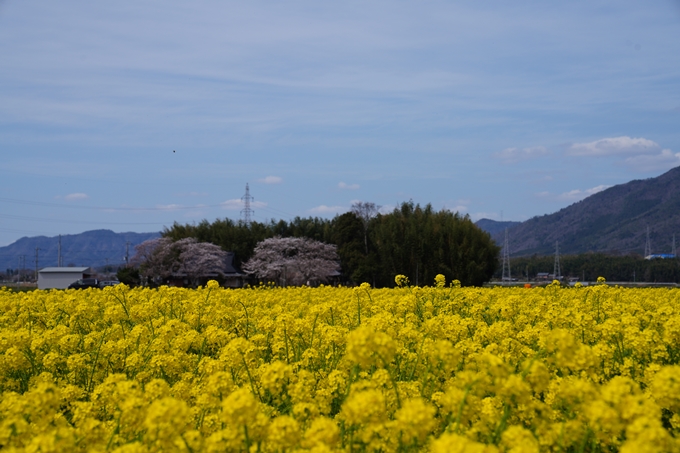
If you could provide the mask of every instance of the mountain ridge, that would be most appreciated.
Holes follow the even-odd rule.
[[[511,255],[554,254],[557,242],[561,253],[570,254],[597,252],[615,254],[644,253],[648,226],[653,253],[671,253],[673,235],[680,232],[680,167],[676,167],[657,177],[630,181],[626,183],[610,187],[553,213],[535,217],[508,228],[508,242]],[[499,246],[504,244],[504,232],[497,230],[492,232],[486,229]]]
[[[61,235],[61,245],[62,265],[67,266],[83,266],[98,267],[107,265],[116,266],[122,265],[125,261],[126,245],[131,258],[134,254],[134,246],[146,240],[161,236],[160,232],[142,233],[129,232],[117,233],[107,229],[98,229],[76,234]],[[0,248],[0,270],[15,269],[19,267],[20,257],[24,256],[24,269],[35,269],[36,248],[38,248],[38,268],[57,266],[58,262],[59,237],[36,236],[34,237],[23,237],[11,244]]]

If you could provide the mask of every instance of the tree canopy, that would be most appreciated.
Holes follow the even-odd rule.
[[[175,241],[188,237],[204,242],[210,242],[235,253],[235,265],[242,266],[253,257],[258,243],[277,236],[284,238],[306,238],[334,245],[340,260],[341,272],[345,282],[349,284],[367,282],[375,286],[393,286],[395,274],[405,274],[413,284],[432,284],[436,274],[444,274],[448,280],[458,279],[464,285],[480,285],[491,278],[498,265],[499,249],[487,234],[476,226],[469,218],[447,210],[435,211],[430,204],[423,207],[408,201],[389,213],[379,213],[376,205],[372,203],[355,204],[352,211],[330,219],[297,217],[290,221],[251,222],[247,225],[227,218],[210,223],[206,220],[194,225],[175,224],[163,232],[163,237]]]

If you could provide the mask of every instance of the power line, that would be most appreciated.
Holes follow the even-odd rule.
[[[0,197],[0,202],[37,206],[54,207],[71,209],[92,210],[121,211],[163,211],[184,210],[217,207],[222,207],[222,204],[184,206],[178,205],[170,207],[121,207],[99,206],[93,206],[73,205],[56,203],[42,202],[26,200],[15,199]]]
[[[83,224],[108,225],[108,224],[117,225],[163,225],[168,222],[108,222],[88,221],[70,220],[47,218],[43,218],[22,216],[6,214],[0,214],[0,218],[31,221],[44,222],[66,223]]]
[[[156,212],[212,208],[220,208],[224,207],[224,203],[195,205],[189,206],[155,207],[132,207],[86,206],[25,200],[0,197],[0,203],[4,203],[21,204],[31,206],[37,206],[87,210],[94,210],[114,212],[142,212],[147,211]],[[165,222],[110,222],[80,221],[22,216],[10,214],[0,214],[0,217],[10,219],[36,221],[43,221],[67,223],[98,224],[139,225],[158,225],[167,223]],[[258,206],[258,209],[271,212],[280,216],[295,217],[295,215],[279,209],[268,206]],[[254,201],[254,197],[250,197],[250,202]],[[243,196],[241,201],[246,201]],[[251,210],[251,216],[255,213]]]

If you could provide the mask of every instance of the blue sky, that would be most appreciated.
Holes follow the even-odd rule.
[[[246,182],[254,199],[255,220],[316,216],[330,217],[348,210],[354,200],[372,201],[388,209],[408,200],[467,213],[474,219],[523,220],[557,210],[609,186],[660,174],[680,164],[680,1],[513,1],[328,2],[122,1],[117,2],[0,0],[0,246],[24,236],[70,234],[103,227],[118,231],[158,231],[166,225],[227,217],[239,219]]]

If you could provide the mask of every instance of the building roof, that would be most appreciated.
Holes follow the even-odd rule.
[[[673,259],[677,256],[674,254],[652,254],[645,257],[646,260],[659,259]]]
[[[92,273],[92,269],[89,267],[46,267],[39,270],[39,273]]]

